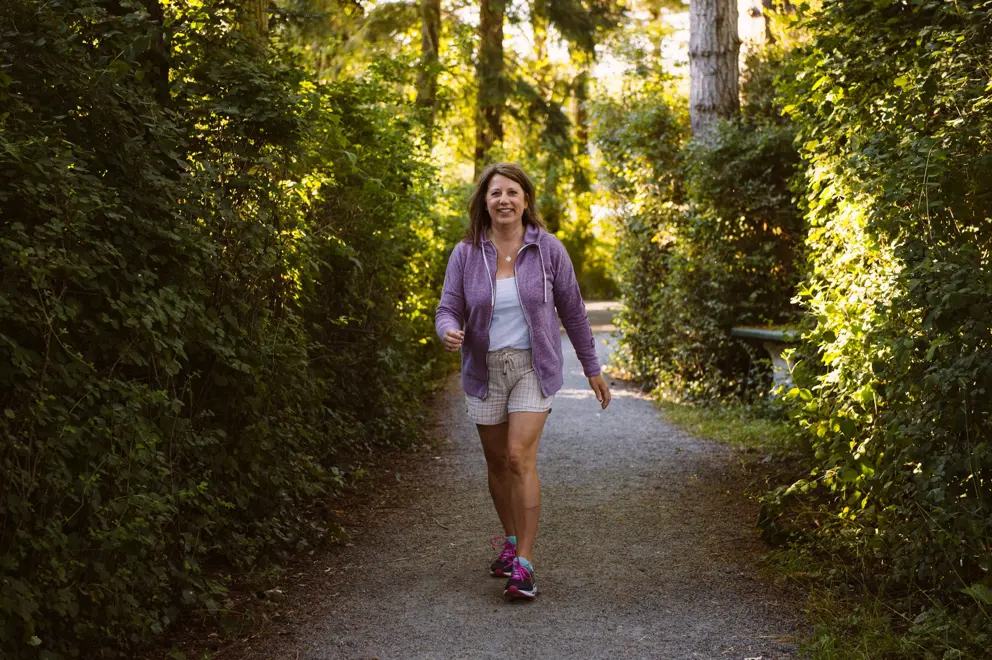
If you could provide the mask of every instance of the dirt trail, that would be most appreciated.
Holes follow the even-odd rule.
[[[381,514],[339,556],[333,606],[268,657],[309,659],[350,658],[727,658],[768,660],[794,657],[799,604],[794,595],[758,579],[756,560],[762,549],[753,526],[756,511],[739,490],[740,470],[732,449],[692,438],[665,422],[645,395],[616,383],[611,408],[601,412],[565,336],[566,377],[541,443],[539,465],[545,506],[534,558],[539,594],[535,602],[503,602],[502,581],[486,575],[493,554],[487,539],[500,531],[486,491],[484,461],[474,428],[467,420],[457,379],[453,379],[442,405],[450,446],[417,475],[422,487],[405,503]],[[595,330],[607,330],[609,311],[590,304]],[[603,362],[609,358],[608,332],[596,333]]]

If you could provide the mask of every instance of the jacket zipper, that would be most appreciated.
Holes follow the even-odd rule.
[[[532,326],[525,309],[523,303],[519,290],[519,280],[515,277],[515,287],[517,291],[518,299],[520,306],[532,340],[532,347],[533,345],[533,331]],[[522,251],[530,245],[536,245],[532,243],[523,245],[518,251],[514,259],[514,272],[516,268],[516,261]]]
[[[531,337],[532,349],[534,345],[534,335],[531,323],[524,306],[519,290],[519,278],[515,277],[515,285],[521,309]],[[523,245],[518,252],[514,260],[514,266],[516,266],[516,259],[523,250],[530,245],[536,246],[540,249],[537,243],[532,243]],[[544,271],[542,266],[542,286],[547,287],[546,282],[544,282]],[[539,387],[541,387],[541,374],[537,373],[539,383]],[[535,372],[539,371],[531,358]],[[543,388],[541,388],[541,394],[543,395]]]
[[[485,242],[489,242],[486,238],[481,246],[485,269],[490,280],[491,288],[491,307],[489,320],[487,326],[486,338],[487,344],[487,349],[486,353],[488,354],[489,344],[489,333],[494,314],[496,289],[494,276],[488,272],[488,262],[485,253]],[[481,398],[484,400],[488,398],[488,363],[486,367],[487,376],[486,381],[486,389],[485,396]],[[498,271],[498,260],[495,265]]]

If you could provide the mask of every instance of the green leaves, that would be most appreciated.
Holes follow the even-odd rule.
[[[730,339],[730,328],[736,325],[778,323],[791,319],[793,290],[798,278],[795,250],[803,235],[802,221],[788,185],[799,163],[792,127],[784,122],[772,97],[775,72],[784,65],[777,59],[750,62],[751,79],[746,83],[745,122],[723,122],[706,142],[687,142],[684,109],[665,100],[660,89],[650,88],[621,107],[604,108],[598,140],[607,162],[615,193],[620,200],[619,260],[624,308],[619,317],[625,360],[624,369],[667,396],[692,400],[709,400],[729,396],[752,397],[769,389],[771,376],[763,348]]]
[[[991,382],[992,275],[988,247],[992,234],[987,218],[992,196],[988,176],[992,147],[992,119],[976,109],[989,103],[987,77],[992,9],[987,3],[898,2],[894,0],[829,1],[806,22],[810,41],[802,50],[802,74],[778,80],[797,125],[806,167],[804,195],[810,232],[805,246],[811,271],[798,296],[815,322],[798,351],[797,388],[789,396],[795,423],[808,437],[807,475],[798,484],[820,477],[830,492],[778,504],[793,510],[818,552],[835,552],[848,559],[861,580],[889,593],[909,593],[913,599],[889,604],[909,620],[916,618],[913,641],[932,655],[985,651],[989,616],[975,614],[975,601],[984,604],[986,577],[992,561],[987,539],[992,531],[992,463],[981,448],[992,431],[992,407],[987,396]],[[832,81],[844,81],[845,95],[832,94]],[[923,614],[909,609],[925,602]]]
[[[979,603],[986,606],[992,606],[992,590],[986,585],[981,583],[977,583],[961,590],[965,594],[973,598]]]
[[[13,658],[139,656],[141,647],[188,613],[222,614],[227,575],[264,572],[289,552],[319,541],[330,526],[314,503],[347,483],[339,459],[417,440],[425,427],[420,397],[442,367],[437,344],[413,341],[433,333],[430,318],[452,236],[433,219],[434,176],[396,109],[403,103],[373,76],[354,84],[320,85],[278,46],[264,52],[240,42],[226,8],[214,3],[168,3],[170,98],[163,108],[146,60],[156,47],[143,38],[162,28],[137,4],[111,16],[90,0],[48,3],[14,0],[0,4],[0,61],[2,100],[0,143],[0,565],[0,648]]]

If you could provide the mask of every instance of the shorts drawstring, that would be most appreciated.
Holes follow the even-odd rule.
[[[505,376],[507,375],[507,369],[512,366],[512,361],[511,356],[508,352],[500,351],[499,356],[501,362],[502,370],[502,375]]]
[[[498,366],[502,375],[507,376],[509,371],[517,369],[520,365],[516,363],[520,361],[522,349],[500,349],[489,354],[495,364],[490,363],[492,367]]]

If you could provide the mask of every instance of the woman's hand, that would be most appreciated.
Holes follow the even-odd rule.
[[[602,375],[597,375],[588,378],[589,383],[596,396],[597,399],[601,404],[602,409],[606,409],[611,400],[611,394],[608,386]]]
[[[449,330],[446,331],[442,341],[445,350],[449,352],[456,352],[460,350],[464,340],[464,331],[458,330]]]

